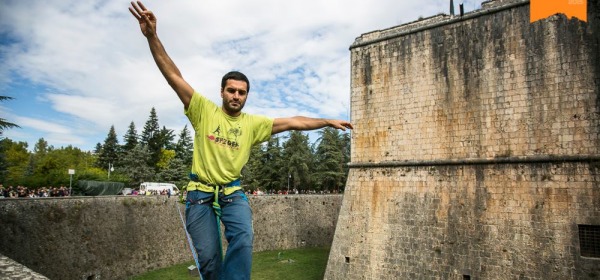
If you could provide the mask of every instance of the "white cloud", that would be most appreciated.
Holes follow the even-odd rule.
[[[228,71],[236,68],[249,76],[252,86],[247,112],[265,114],[272,117],[300,114],[314,117],[349,118],[350,54],[348,49],[354,39],[364,33],[415,20],[420,16],[429,16],[448,10],[448,1],[333,0],[329,1],[308,0],[295,2],[268,0],[247,1],[227,0],[209,2],[175,0],[143,2],[157,15],[159,35],[168,52],[192,86],[219,104],[220,77]],[[180,102],[161,76],[152,59],[145,39],[141,34],[138,24],[127,9],[129,1],[101,0],[88,1],[60,0],[49,2],[40,0],[20,1],[4,1],[0,10],[0,83],[0,95],[10,95],[22,100],[42,96],[46,110],[8,103],[3,106],[15,106],[12,111],[13,121],[34,131],[26,141],[35,141],[41,134],[48,141],[81,145],[85,149],[91,149],[105,138],[111,125],[115,125],[120,140],[132,120],[140,133],[152,107],[156,108],[160,125],[179,132],[187,122]],[[43,92],[14,94],[15,88],[23,86],[15,80],[24,80],[47,89]],[[23,131],[18,133],[8,130],[4,136],[22,137]],[[47,117],[37,116],[39,111],[52,111]]]

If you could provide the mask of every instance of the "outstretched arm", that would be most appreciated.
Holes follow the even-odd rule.
[[[153,57],[159,69],[169,84],[177,94],[186,109],[187,109],[191,100],[194,90],[183,78],[181,73],[177,67],[168,55],[156,32],[156,25],[157,21],[155,15],[143,5],[141,1],[133,2],[132,0],[129,10],[138,21],[143,34],[147,39]]]
[[[325,127],[330,127],[346,131],[346,128],[353,129],[352,123],[343,120],[339,120],[321,119],[304,117],[300,116],[295,117],[287,118],[278,118],[274,119],[272,131],[272,135],[282,132],[292,130],[310,130],[319,129]]]

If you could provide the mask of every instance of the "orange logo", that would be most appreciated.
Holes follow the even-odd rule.
[[[577,18],[582,21],[587,21],[587,0],[530,0],[530,22],[534,22],[538,20],[546,18],[555,14],[560,13],[565,14],[569,18],[573,17]]]

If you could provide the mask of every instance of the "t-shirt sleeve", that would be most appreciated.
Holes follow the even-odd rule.
[[[187,109],[184,109],[184,113],[188,118],[190,122],[194,128],[200,123],[203,110],[206,110],[207,102],[208,100],[203,96],[197,92],[194,92]]]
[[[252,144],[255,145],[259,143],[264,142],[270,139],[272,131],[273,123],[273,119],[265,116],[258,115],[254,115],[254,121],[253,119],[255,136]]]

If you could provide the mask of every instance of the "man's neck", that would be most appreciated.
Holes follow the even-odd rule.
[[[227,110],[222,106],[221,108],[223,112],[229,116],[234,117],[239,117],[237,116],[241,115],[241,111],[233,112],[231,112]]]

